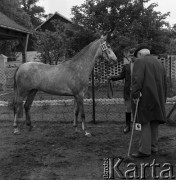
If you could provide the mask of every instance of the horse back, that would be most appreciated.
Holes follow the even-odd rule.
[[[16,80],[19,86],[22,88],[27,90],[36,89],[52,94],[60,95],[64,94],[67,95],[71,95],[75,93],[81,89],[81,84],[76,76],[77,76],[77,74],[73,67],[68,63],[63,63],[59,65],[50,65],[37,62],[28,62],[21,65],[16,74]]]

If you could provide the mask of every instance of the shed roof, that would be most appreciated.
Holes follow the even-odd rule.
[[[15,21],[11,19],[7,16],[1,12],[0,13],[0,39],[14,39],[16,37],[20,37],[20,35],[22,36],[26,36],[26,34],[31,34],[31,31],[15,22]]]
[[[47,20],[37,27],[36,26],[36,30],[41,29],[39,28],[43,29],[47,29],[51,30],[52,28],[50,22],[55,19],[58,19],[65,23],[69,23],[72,24],[73,22],[69,19],[57,12],[54,13],[54,14],[50,16]]]

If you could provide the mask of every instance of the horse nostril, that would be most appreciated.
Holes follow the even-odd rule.
[[[114,65],[115,61],[113,59],[110,63],[110,65]]]

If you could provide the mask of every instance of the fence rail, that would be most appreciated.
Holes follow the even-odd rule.
[[[42,96],[42,98],[34,101],[31,110],[31,119],[33,122],[38,121],[62,121],[70,123],[72,123],[74,115],[73,112],[74,107],[73,106],[73,99],[60,99],[57,97],[58,99],[54,99],[50,98],[47,94],[42,93],[40,94],[39,92],[39,96]],[[117,96],[119,96],[118,97],[111,99],[103,98],[95,99],[95,120],[97,123],[100,122],[109,122],[111,121],[124,122],[125,116],[124,117],[125,112],[124,99],[123,101],[122,93],[120,90]],[[11,104],[13,97],[13,93],[11,90],[11,93],[7,94],[1,94],[0,99],[0,119],[3,120],[8,120],[13,121],[14,116],[13,111]],[[92,99],[85,99],[84,102],[85,111],[86,117],[86,121],[89,122],[93,121],[93,112]],[[167,100],[167,104],[166,106],[167,110],[171,109],[172,105],[176,102],[176,97],[172,97],[174,98],[168,98]]]
[[[94,76],[95,74],[94,81],[94,88],[92,88],[92,81],[90,76],[90,85],[88,91],[86,95],[85,104],[85,108],[86,118],[89,122],[95,118],[97,122],[98,121],[118,120],[119,119],[123,120],[125,111],[123,101],[123,81],[119,81],[113,84],[114,95],[114,99],[107,99],[107,77],[111,75],[117,75],[121,71],[122,65],[122,61],[120,64],[116,64],[115,68],[109,66],[105,63],[101,62],[97,62],[97,63],[94,69]],[[32,112],[32,117],[37,120],[57,119],[68,120],[72,121],[73,117],[73,98],[66,96],[59,96],[49,95],[42,92],[38,92],[36,96],[31,110]],[[13,119],[13,114],[11,106],[10,106],[13,100],[13,76],[16,68],[10,68],[6,70],[6,75],[7,87],[6,91],[0,92],[0,106],[1,110],[0,119]],[[160,60],[164,65],[166,67],[167,75],[170,79],[170,80],[175,79],[176,75],[176,56],[169,56],[166,58],[160,57],[159,61]],[[168,98],[167,106],[171,106],[176,100],[176,98]],[[93,102],[92,95],[93,89],[95,94]]]

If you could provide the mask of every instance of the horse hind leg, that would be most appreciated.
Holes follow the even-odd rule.
[[[32,128],[31,122],[31,118],[30,111],[32,103],[38,90],[31,90],[28,95],[25,103],[24,106],[26,117],[26,125],[29,126],[29,131],[31,131],[33,127]]]
[[[18,120],[19,118],[23,118],[23,103],[24,97],[17,96],[16,99],[16,101],[14,103],[14,121],[13,125],[14,129],[14,134],[20,134],[20,132],[18,126]]]

